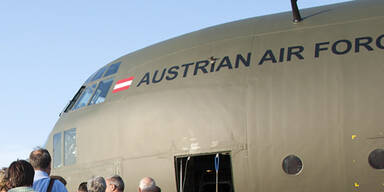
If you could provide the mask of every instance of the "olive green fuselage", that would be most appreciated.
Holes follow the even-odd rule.
[[[111,63],[121,62],[119,70],[113,77],[113,83],[104,102],[63,113],[49,136],[46,147],[53,153],[53,136],[57,133],[76,128],[76,159],[74,164],[53,168],[53,174],[63,176],[67,179],[69,191],[75,191],[80,183],[94,176],[107,176],[118,174],[124,178],[127,192],[137,190],[139,180],[145,176],[153,176],[163,191],[179,191],[179,170],[177,158],[220,153],[229,154],[232,183],[234,191],[271,192],[291,192],[304,191],[317,192],[356,191],[379,192],[384,190],[384,171],[371,166],[368,161],[369,154],[376,149],[384,149],[384,87],[384,0],[357,1],[303,10],[301,14],[305,20],[296,24],[291,21],[291,13],[284,13],[248,19],[216,26],[188,34],[142,49],[119,58]],[[303,162],[298,174],[287,174],[283,168],[283,159],[293,154]],[[133,77],[132,83],[128,89],[112,93],[117,80]],[[86,87],[101,80],[83,85]]]

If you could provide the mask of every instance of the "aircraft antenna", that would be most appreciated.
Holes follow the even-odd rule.
[[[291,0],[292,11],[293,17],[293,22],[296,23],[300,22],[302,20],[297,4],[297,0]]]

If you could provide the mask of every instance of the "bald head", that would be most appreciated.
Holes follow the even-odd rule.
[[[155,187],[156,187],[156,183],[153,178],[149,177],[145,177],[141,179],[139,185],[139,192],[143,192],[149,189],[151,189]]]
[[[155,186],[142,190],[142,192],[161,192],[161,190],[158,186]]]

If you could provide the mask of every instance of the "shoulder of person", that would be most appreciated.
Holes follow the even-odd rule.
[[[58,189],[53,190],[51,191],[66,192],[67,192],[67,190],[64,184],[60,181],[56,179],[54,181],[53,187]]]

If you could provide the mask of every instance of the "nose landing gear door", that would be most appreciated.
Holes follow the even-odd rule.
[[[219,152],[221,153],[204,154],[200,155],[186,156],[175,156],[175,169],[177,188],[178,192],[234,192],[233,185],[232,174],[231,157],[229,152]]]

